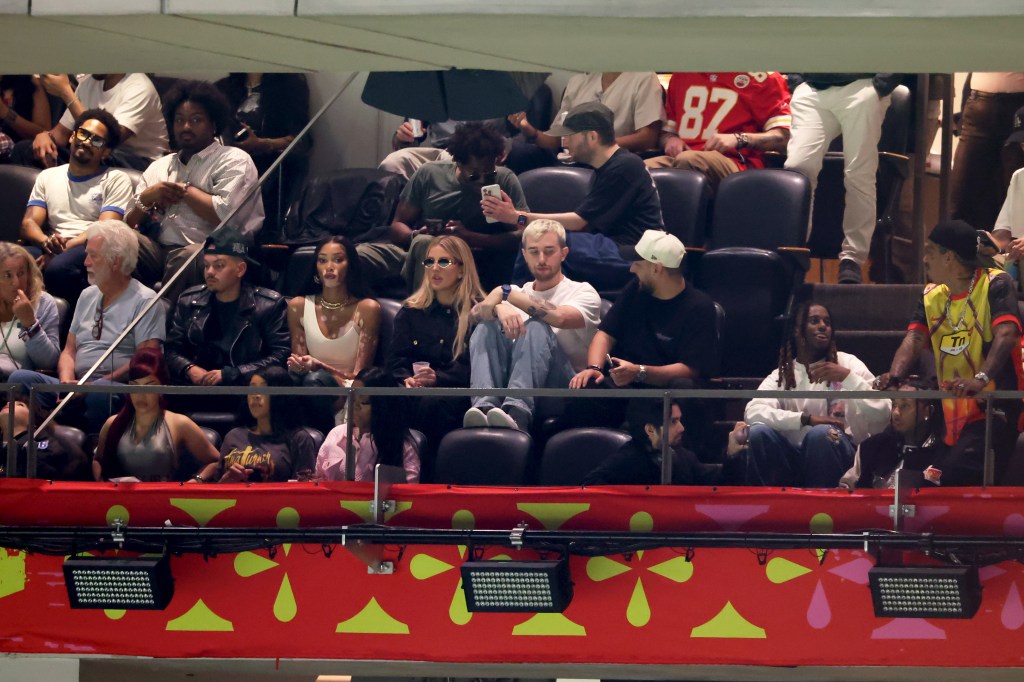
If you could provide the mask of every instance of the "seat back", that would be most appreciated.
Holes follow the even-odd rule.
[[[749,247],[772,250],[781,247],[801,247],[805,244],[811,198],[810,184],[806,177],[795,171],[775,169],[758,169],[732,174],[721,181],[716,195],[708,248]]]
[[[709,223],[712,191],[705,174],[692,170],[662,168],[649,171],[658,189],[665,230],[681,239],[686,247],[703,247]]]
[[[379,341],[374,364],[379,367],[383,367],[390,351],[393,338],[395,319],[402,306],[402,302],[394,299],[378,298],[377,301],[381,308],[380,322],[378,336]]]
[[[456,429],[446,434],[439,445],[433,478],[433,482],[450,484],[504,486],[520,485],[524,482],[532,447],[532,439],[527,433],[514,429],[488,428]]]
[[[736,247],[709,251],[704,255],[698,275],[698,286],[722,307],[722,314],[719,318],[722,324],[720,348],[721,356],[721,375],[731,377],[764,377],[776,366],[784,319],[790,302],[793,285],[793,271],[778,253],[761,249]]]
[[[22,220],[25,214],[26,206],[39,171],[35,168],[7,165],[0,165],[0,229],[0,241],[16,242],[20,237]]]
[[[281,243],[292,246],[316,244],[328,237],[339,234],[347,236],[355,243],[372,241],[385,235],[392,219],[405,181],[401,176],[377,169],[354,168],[309,178],[303,188],[301,195],[287,210],[281,235]]]
[[[531,211],[539,213],[551,213],[570,212],[576,209],[587,195],[593,175],[593,170],[586,168],[555,166],[531,170],[520,174],[518,178]]]
[[[896,87],[890,96],[890,103],[883,121],[878,146],[878,151],[900,154],[906,154],[909,148],[912,105],[912,98],[909,88],[903,85]]]
[[[314,282],[313,278],[316,272],[316,246],[310,245],[300,247],[294,250],[288,258],[286,267],[282,273],[276,286],[277,290],[285,297],[303,296],[315,293],[318,288]]]
[[[581,485],[588,474],[613,454],[624,444],[630,440],[629,434],[623,431],[607,428],[592,427],[567,429],[556,434],[549,439],[545,447],[541,463],[540,485]]]
[[[219,450],[222,440],[221,434],[217,431],[208,427],[200,427],[201,430],[206,438],[213,446],[215,448]]]
[[[53,298],[56,306],[58,317],[58,327],[60,348],[64,347],[70,327],[72,316],[69,315],[70,309],[68,301],[62,298],[54,296]]]
[[[305,431],[311,438],[314,444],[314,451],[318,453],[326,437],[322,432],[315,428],[307,426],[300,426],[299,430]]]
[[[142,177],[142,171],[126,167],[116,169],[127,175],[131,181],[132,185],[133,191],[138,187]]]

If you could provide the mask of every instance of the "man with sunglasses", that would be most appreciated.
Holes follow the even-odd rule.
[[[481,188],[497,184],[520,210],[528,210],[524,193],[514,173],[499,165],[506,153],[506,138],[493,128],[482,123],[473,122],[458,126],[448,143],[448,150],[454,160],[425,163],[417,170],[402,192],[390,230],[391,245],[358,245],[364,266],[370,258],[369,270],[380,272],[380,259],[387,250],[392,259],[398,254],[401,269],[410,291],[415,290],[423,276],[422,262],[430,239],[438,234],[450,234],[462,238],[473,250],[478,271],[485,287],[492,287],[508,280],[521,232],[515,221],[510,224],[487,221],[480,208]]]
[[[91,109],[80,113],[70,137],[71,155],[68,164],[46,169],[39,173],[28,202],[21,226],[21,239],[43,269],[47,288],[52,294],[66,299],[73,307],[83,289],[87,286],[85,262],[86,228],[93,222],[101,220],[121,220],[131,203],[132,185],[130,178],[122,171],[107,168],[106,163],[120,142],[120,125],[113,115],[102,109]]]

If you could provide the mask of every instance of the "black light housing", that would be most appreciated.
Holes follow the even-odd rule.
[[[470,612],[563,612],[572,600],[573,592],[567,559],[555,561],[466,561],[461,567],[461,571],[467,607]]]
[[[167,553],[165,554],[157,558],[149,557],[128,558],[72,557],[64,562],[63,569],[71,608],[85,609],[164,610],[173,596],[174,586]]]
[[[914,566],[910,567],[874,567],[869,572],[869,582],[876,617],[966,618],[972,618],[978,610],[981,600],[981,587],[976,566]]]

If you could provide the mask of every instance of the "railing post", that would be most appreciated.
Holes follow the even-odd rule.
[[[673,460],[672,451],[669,442],[668,434],[671,418],[672,397],[670,392],[665,392],[662,399],[663,405],[662,411],[661,452],[661,485],[670,485],[672,480],[672,470]]]
[[[992,430],[992,415],[993,399],[987,399],[985,405],[984,455],[983,486],[992,486],[994,483],[994,458],[995,454],[991,444]]]

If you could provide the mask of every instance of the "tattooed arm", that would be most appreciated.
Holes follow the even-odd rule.
[[[542,320],[554,328],[573,329],[583,328],[585,324],[584,316],[578,308],[570,305],[556,305],[540,297],[521,290],[514,290],[509,296],[507,302],[525,312],[532,318]]]

